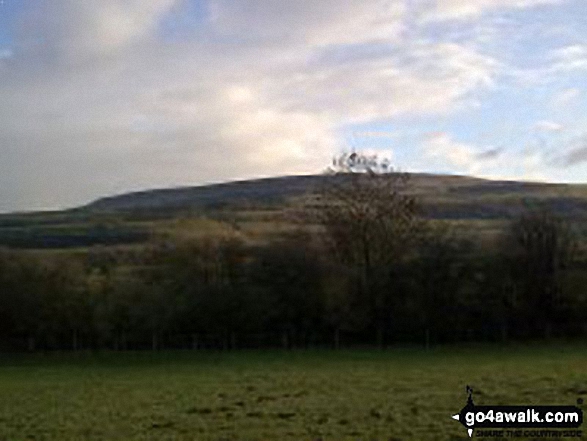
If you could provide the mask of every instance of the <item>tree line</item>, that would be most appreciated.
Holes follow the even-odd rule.
[[[337,174],[297,213],[298,231],[259,244],[238,238],[208,238],[185,242],[162,240],[143,247],[133,262],[123,262],[105,252],[89,253],[85,260],[61,257],[39,259],[34,254],[0,249],[0,349],[4,351],[191,348],[224,349],[268,347],[337,347],[353,345],[383,346],[394,344],[430,345],[471,341],[498,341],[587,337],[587,299],[584,294],[587,268],[576,253],[580,238],[569,224],[544,207],[528,207],[523,215],[511,221],[491,250],[457,236],[450,228],[426,220],[416,197],[410,193],[409,175],[393,172],[381,174],[366,172]]]

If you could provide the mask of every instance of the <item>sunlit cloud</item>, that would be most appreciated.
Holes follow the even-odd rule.
[[[536,131],[543,132],[560,132],[564,130],[565,129],[564,125],[561,124],[553,121],[544,120],[536,123],[534,127]]]

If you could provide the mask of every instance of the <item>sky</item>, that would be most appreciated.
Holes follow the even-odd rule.
[[[195,185],[242,179],[323,172],[337,153],[359,150],[390,158],[395,167],[403,171],[475,175],[484,178],[558,182],[587,182],[587,1],[577,0],[0,0],[0,212],[58,209],[82,205],[100,197],[143,189]]]

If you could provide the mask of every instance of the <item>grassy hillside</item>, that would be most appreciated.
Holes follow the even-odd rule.
[[[431,216],[439,218],[455,217],[462,218],[499,218],[516,211],[521,200],[548,200],[556,210],[573,217],[587,217],[587,185],[544,184],[509,181],[493,181],[461,176],[450,176],[423,174],[411,174],[410,191],[421,196],[427,207]],[[321,176],[293,176],[235,182],[198,187],[156,190],[128,194],[100,199],[84,207],[83,211],[91,213],[145,213],[164,209],[168,212],[254,206],[281,206],[296,198],[312,193],[331,180],[344,179],[343,176]]]
[[[173,234],[178,230],[180,234],[201,235],[220,229],[233,229],[256,236],[280,230],[287,230],[288,210],[296,207],[331,180],[345,177],[320,175],[316,176],[292,176],[192,187],[152,190],[103,198],[82,207],[66,211],[0,215],[0,246],[34,249],[82,248],[98,245],[113,246],[146,242],[154,234]],[[544,203],[561,215],[583,225],[587,220],[587,185],[544,184],[507,181],[492,181],[462,176],[449,176],[425,174],[412,174],[409,191],[419,196],[427,216],[432,219],[448,221],[456,226],[465,234],[469,231],[494,232],[500,229],[504,221],[516,215],[529,205]],[[196,227],[189,222],[206,217],[224,225],[220,226],[209,222],[196,221]]]

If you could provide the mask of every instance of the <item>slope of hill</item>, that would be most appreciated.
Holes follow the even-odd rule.
[[[94,212],[140,211],[144,210],[206,208],[215,208],[224,207],[244,202],[259,204],[276,203],[284,202],[286,199],[304,194],[325,180],[326,176],[287,176],[282,177],[232,182],[201,186],[150,190],[103,198],[97,200],[82,208]]]
[[[421,196],[430,216],[437,218],[499,218],[517,213],[524,203],[541,200],[560,213],[573,218],[582,218],[587,215],[587,185],[552,184],[532,183],[512,181],[494,181],[464,176],[455,176],[424,174],[411,174],[410,191]],[[223,208],[245,204],[260,206],[269,205],[278,206],[286,203],[291,199],[311,193],[330,180],[342,178],[337,176],[309,175],[307,176],[290,176],[233,182],[204,186],[153,190],[131,193],[100,199],[84,207],[84,211],[92,213],[105,213],[165,211],[169,213],[174,211]]]
[[[172,228],[168,224],[179,218],[204,216],[215,217],[240,223],[258,223],[261,215],[266,228],[272,228],[269,224],[280,217],[280,213],[333,179],[345,179],[341,176],[311,175],[279,177],[202,186],[149,190],[102,198],[82,207],[66,211],[0,215],[0,245],[22,248],[72,248],[96,245],[113,245],[145,242],[153,231]],[[428,217],[459,222],[465,230],[473,228],[473,222],[491,222],[494,228],[502,221],[516,215],[529,205],[541,203],[548,206],[564,217],[587,224],[587,185],[548,184],[507,181],[493,181],[470,177],[424,174],[412,174],[409,191],[418,195]]]

